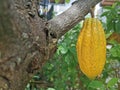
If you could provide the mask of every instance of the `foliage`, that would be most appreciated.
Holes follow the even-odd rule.
[[[120,14],[119,16],[120,12],[120,8],[119,5],[120,7],[120,2],[116,2],[118,3],[113,4],[113,6],[105,6],[104,8],[105,12],[102,14],[102,18],[104,15],[106,18],[106,22],[108,22],[104,25],[106,25],[105,28],[108,33],[110,31],[120,33]]]
[[[55,0],[55,3],[59,3],[61,1],[59,0]],[[71,1],[69,0],[65,0],[66,3],[69,3]]]
[[[118,90],[119,85],[120,87],[120,82],[118,82],[120,77],[120,44],[115,41],[108,41],[106,42],[110,44],[107,47],[107,59],[105,67],[101,75],[99,76],[94,80],[90,80],[80,71],[77,59],[76,52],[76,47],[75,49],[76,42],[79,32],[80,29],[82,25],[80,22],[78,25],[77,25],[71,30],[63,36],[61,38],[58,42],[58,48],[56,53],[53,58],[46,63],[41,71],[36,74],[30,82],[27,87],[26,90]],[[108,9],[102,14],[102,18],[104,15],[106,18],[106,22],[104,22],[105,29],[107,39],[110,35],[111,33],[112,32],[110,31],[119,33],[120,32],[118,29],[120,28],[118,24],[120,24],[120,17],[118,14],[119,8],[117,8],[117,5],[120,5],[120,3],[116,3],[111,7],[105,7],[105,9]]]

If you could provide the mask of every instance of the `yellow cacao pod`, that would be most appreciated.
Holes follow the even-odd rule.
[[[81,70],[88,78],[93,79],[97,76],[100,75],[104,67],[106,59],[106,43],[105,34],[101,23],[98,19],[94,18],[86,18],[84,22],[83,27],[78,37],[77,43],[76,46],[77,55],[79,64]]]

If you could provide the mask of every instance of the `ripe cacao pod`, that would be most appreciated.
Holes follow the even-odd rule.
[[[77,55],[79,64],[81,70],[88,78],[93,79],[97,76],[100,75],[104,67],[106,59],[106,40],[104,31],[101,23],[98,19],[94,18],[86,18],[84,22],[83,27],[78,37],[77,43],[76,46]]]

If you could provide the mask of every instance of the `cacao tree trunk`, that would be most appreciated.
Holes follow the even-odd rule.
[[[60,36],[64,34],[69,30],[76,24],[81,20],[83,19],[85,15],[89,12],[90,8],[102,0],[82,0],[77,3],[78,4],[73,5],[71,9],[52,20],[48,21],[42,20],[38,15],[37,8],[38,10],[38,4],[37,0],[1,0],[0,5],[0,90],[24,90],[26,86],[26,85],[35,73],[39,70],[40,70],[44,63],[55,53],[56,49],[56,42]],[[69,17],[69,13],[68,12],[73,9],[78,9],[71,12],[70,11],[71,14],[75,12],[77,16],[74,16],[74,14]],[[72,18],[73,22],[69,19],[70,18]],[[79,3],[81,3],[82,1],[83,5]],[[67,22],[67,24],[63,23]],[[55,27],[56,25],[57,23],[57,27]],[[68,14],[68,16],[65,15]]]
[[[45,29],[45,24],[47,24],[36,15],[35,17],[36,11],[37,6],[34,4],[38,2],[27,2],[27,0],[6,0],[2,0],[0,4],[1,8],[0,9],[0,86],[1,90],[8,90],[6,89],[13,90],[23,90],[30,79],[33,73],[36,69],[41,68],[42,64],[47,60],[47,47],[46,49],[47,44],[46,33],[44,29]]]

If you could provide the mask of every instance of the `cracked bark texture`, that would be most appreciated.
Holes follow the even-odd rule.
[[[56,50],[56,45],[55,38],[57,42],[57,40],[74,26],[79,22],[84,19],[84,16],[88,13],[89,13],[90,8],[94,6],[99,2],[102,0],[80,0],[63,13],[54,18],[49,21],[42,20],[38,15],[37,11],[38,7],[38,3],[37,0],[1,0],[0,5],[0,90],[24,90],[24,89],[29,81],[36,72],[41,69],[41,68],[50,57],[52,57]]]

